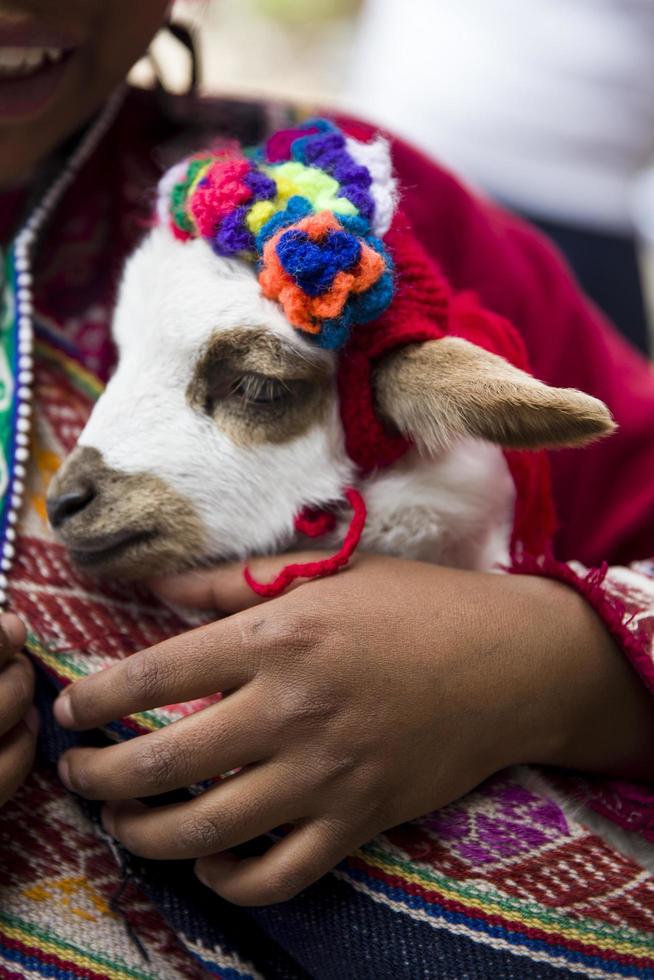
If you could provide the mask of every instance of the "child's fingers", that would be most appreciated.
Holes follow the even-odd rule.
[[[337,830],[327,820],[315,819],[299,825],[279,842],[271,847],[263,856],[240,859],[228,852],[200,858],[196,863],[196,874],[204,884],[231,903],[244,906],[262,906],[288,901],[331,870],[362,842],[360,837]]]
[[[22,722],[15,727],[0,740],[0,807],[4,805],[14,794],[30,772],[34,758],[36,743],[35,733],[36,725],[34,719],[30,719],[30,723]]]
[[[19,651],[24,644],[26,639],[26,630],[24,625],[20,619],[15,614],[7,613],[0,616],[0,664],[4,663],[12,656]]]
[[[268,600],[255,593],[244,578],[245,565],[241,562],[230,562],[208,569],[201,569],[177,575],[153,579],[148,583],[150,588],[166,601],[191,608],[210,610],[214,609],[228,614],[239,612]],[[255,581],[267,582],[274,579],[282,567],[292,564],[312,562],[325,557],[325,552],[303,552],[256,558],[247,563]],[[300,578],[289,589],[302,585],[305,580]]]

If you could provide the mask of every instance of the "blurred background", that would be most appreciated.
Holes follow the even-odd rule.
[[[482,192],[537,224],[564,252],[585,290],[635,345],[649,352],[654,308],[654,0],[176,0],[172,20],[190,28],[196,39],[203,92],[291,100],[308,110],[333,106],[363,115],[411,140]],[[138,65],[134,76],[147,85],[154,66],[168,88],[184,91],[189,81],[189,55],[171,35],[164,33],[154,42],[150,62]]]

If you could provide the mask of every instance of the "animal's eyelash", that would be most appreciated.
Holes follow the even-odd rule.
[[[230,387],[230,395],[238,395],[243,401],[260,403],[273,402],[292,394],[292,387],[282,379],[274,379],[266,376],[253,374],[246,374],[234,379]]]

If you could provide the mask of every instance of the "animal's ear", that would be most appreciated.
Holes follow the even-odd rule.
[[[362,142],[347,136],[346,143],[348,151],[355,161],[368,170],[371,178],[370,192],[375,204],[374,215],[372,221],[372,230],[377,237],[382,238],[390,228],[398,200],[397,184],[393,172],[390,142],[382,136],[378,136],[370,142]]]
[[[603,402],[576,390],[549,387],[501,358],[459,338],[445,338],[399,348],[379,361],[375,371],[374,384],[378,410],[385,419],[427,453],[434,453],[450,445],[459,437],[474,436],[513,449],[535,449],[579,446],[610,434],[616,428],[610,413]]]

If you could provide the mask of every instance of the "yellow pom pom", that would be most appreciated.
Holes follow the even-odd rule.
[[[356,207],[346,198],[339,196],[340,186],[335,179],[323,171],[295,161],[290,161],[279,166],[262,167],[265,173],[275,181],[278,193],[275,199],[276,211],[285,208],[290,198],[297,195],[306,198],[313,206],[316,211],[327,210],[344,215],[354,215],[358,213]]]
[[[254,204],[247,215],[246,222],[248,228],[252,234],[257,236],[263,226],[280,208],[274,203],[265,199]]]

